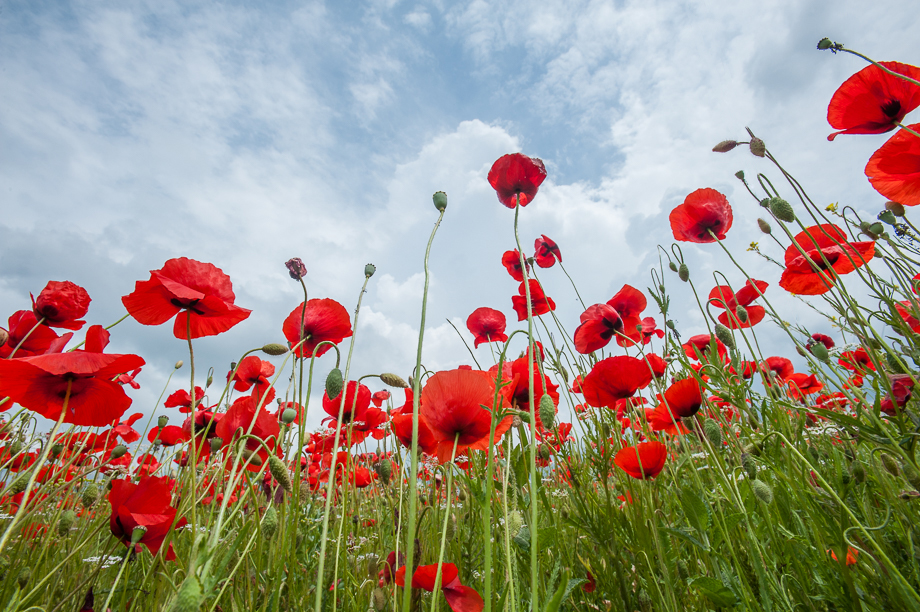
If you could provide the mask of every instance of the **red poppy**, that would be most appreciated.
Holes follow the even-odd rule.
[[[804,257],[795,244],[789,246],[785,253],[785,262],[786,268],[782,274],[779,285],[791,293],[798,295],[820,295],[826,293],[835,285],[836,279],[828,270],[833,269],[837,275],[844,275],[863,265],[874,257],[875,243],[871,241],[849,243],[843,230],[832,224],[823,224],[810,227],[796,235],[794,240],[805,253]]]
[[[168,260],[160,270],[151,271],[151,278],[147,281],[136,281],[135,291],[121,299],[130,314],[140,323],[146,325],[161,325],[176,316],[173,331],[175,338],[188,339],[187,328],[192,339],[216,335],[226,331],[247,318],[252,311],[234,305],[235,298],[230,278],[213,264],[199,262],[185,257]],[[176,317],[183,311],[184,315]]]
[[[537,158],[531,158],[519,153],[503,155],[493,165],[488,175],[488,181],[496,191],[500,202],[507,207],[514,209],[518,201],[522,207],[527,205],[534,199],[539,187],[546,178],[546,172],[543,162]]]
[[[342,423],[362,420],[370,405],[371,395],[369,388],[354,381],[350,381],[346,387],[344,404],[342,408],[342,392],[333,398],[328,398],[328,393],[324,392],[322,400],[323,409],[329,416],[329,421],[338,420],[340,408],[343,410]]]
[[[533,279],[529,279],[528,282],[530,292],[532,316],[540,316],[556,309],[556,305],[552,298],[547,297],[539,283]],[[519,295],[512,296],[512,305],[518,316],[518,320],[522,321],[527,319],[527,306],[525,288],[523,281],[519,287]]]
[[[502,392],[507,394],[510,402],[520,410],[526,412],[530,412],[529,391],[528,355],[526,354],[510,363],[505,362],[505,370],[502,374],[502,379],[511,378],[511,384],[502,388]],[[558,385],[554,384],[548,375],[540,373],[539,365],[535,359],[533,363],[534,397],[538,405],[543,395],[549,395],[555,406],[559,401]],[[497,367],[493,366],[489,373],[498,378]],[[543,427],[537,413],[538,429]],[[541,345],[540,358],[542,362],[543,354]]]
[[[170,447],[190,440],[190,433],[185,431],[182,427],[169,425],[162,428],[154,427],[148,434],[148,441],[152,443],[155,440],[159,439],[161,443],[164,447]]]
[[[912,397],[912,391],[914,383],[910,375],[902,374],[896,374],[889,377],[891,382],[892,394],[888,395],[880,404],[880,409],[884,414],[893,415],[897,414],[899,408],[903,407]]]
[[[170,506],[173,482],[168,477],[143,477],[136,484],[128,480],[115,480],[111,482],[111,490],[108,495],[108,500],[111,506],[110,531],[128,547],[131,543],[134,530],[140,527],[147,529],[135,546],[138,552],[142,543],[154,556],[158,553],[175,520],[177,509]],[[166,560],[176,559],[171,543],[166,554]],[[177,529],[187,524],[187,520],[183,518],[174,524]]]
[[[180,389],[171,394],[166,400],[164,404],[165,408],[180,407],[179,413],[187,413],[191,412],[192,401],[189,391],[184,389]],[[195,386],[196,405],[199,404],[204,397],[205,393],[203,388]]]
[[[470,587],[461,584],[458,570],[454,564],[441,563],[441,578],[442,592],[450,607],[453,612],[481,612],[484,608],[484,602],[479,593]],[[413,574],[411,588],[415,589],[419,588],[433,593],[436,583],[438,564],[418,566]],[[406,567],[402,565],[396,573],[395,580],[397,586],[405,587],[405,577]]]
[[[684,241],[698,243],[708,243],[725,238],[727,231],[731,228],[733,219],[731,207],[726,197],[716,190],[709,188],[701,188],[688,195],[684,202],[671,211],[669,218],[674,238],[679,241]],[[709,233],[715,234],[716,239]]]
[[[23,357],[38,355],[48,352],[60,352],[72,336],[71,332],[59,337],[57,333],[48,327],[40,324],[33,311],[21,310],[10,316],[8,320],[8,339],[4,345],[0,346],[0,358]]]
[[[860,347],[854,351],[846,351],[840,354],[838,363],[846,369],[854,372],[860,375],[865,375],[869,370],[874,371],[876,369],[864,347]]]
[[[727,350],[724,344],[720,340],[709,334],[700,334],[689,338],[682,346],[687,357],[697,360],[705,359],[709,361],[713,360],[710,354],[712,349],[713,342],[715,343],[716,351],[719,359],[722,360],[727,356]]]
[[[693,378],[687,378],[676,382],[669,387],[665,392],[663,396],[662,403],[669,409],[671,413],[678,417],[683,418],[692,416],[697,413],[702,405],[702,390],[698,381]]]
[[[878,134],[893,130],[909,112],[920,106],[920,87],[901,78],[889,74],[872,63],[850,77],[835,92],[829,104],[827,118],[831,127],[840,131],[830,134],[828,140],[833,141],[838,134]],[[916,80],[920,79],[920,68],[896,62],[879,62],[885,68]]]
[[[642,333],[638,328],[642,325],[641,314],[647,306],[647,299],[641,291],[625,283],[624,286],[606,303],[618,312],[623,322],[622,335],[618,334],[616,339],[619,346],[631,346],[642,339]],[[654,319],[651,325],[654,329]]]
[[[542,268],[550,268],[555,264],[557,259],[560,263],[562,261],[561,252],[557,244],[545,235],[541,235],[541,238],[535,239],[535,252],[534,259],[537,265]]]
[[[257,407],[257,402],[250,396],[243,396],[236,400],[216,425],[215,434],[223,440],[225,446],[229,444],[237,434],[249,433],[265,442],[265,446],[255,440],[247,439],[245,447],[260,457],[262,465],[267,461],[269,452],[264,449],[275,450],[280,430],[279,421],[265,409]],[[262,468],[251,463],[247,463],[247,469],[251,471],[257,471]]]
[[[119,437],[125,442],[130,444],[140,439],[140,434],[133,428],[133,424],[143,417],[143,413],[133,413],[126,421],[115,423],[112,427],[111,432],[115,435]]]
[[[275,372],[275,366],[267,361],[261,360],[258,356],[250,355],[242,359],[237,366],[236,371],[230,370],[227,375],[228,382],[233,381],[236,391],[246,391],[253,387],[252,397],[266,406],[275,396],[275,391],[269,379]]]
[[[715,307],[727,311],[719,314],[718,321],[730,329],[751,328],[765,318],[765,309],[758,305],[751,305],[753,301],[760,297],[768,286],[767,282],[756,280],[747,280],[744,286],[735,294],[728,285],[715,286],[709,294],[709,302]],[[747,313],[747,321],[741,322],[737,315],[737,309],[740,306],[744,307]]]
[[[486,307],[480,307],[473,311],[467,319],[467,329],[475,336],[474,343],[474,347],[478,348],[479,345],[485,342],[506,342],[508,337],[504,332],[506,328],[506,318],[502,312]]]
[[[594,577],[589,570],[586,575],[586,583],[582,586],[582,590],[586,593],[593,593],[596,589],[596,582]]]
[[[834,347],[835,343],[832,338],[824,334],[818,333],[814,333],[811,337],[814,341],[822,343],[828,350]]]
[[[11,400],[52,420],[58,420],[63,411],[66,392],[69,386],[70,390],[63,422],[71,424],[97,427],[106,425],[120,418],[131,404],[132,400],[125,393],[121,385],[111,380],[116,375],[144,365],[144,360],[136,355],[97,354],[79,351],[60,354],[51,354],[8,360],[0,360],[0,397],[9,396]]]
[[[344,339],[352,336],[351,319],[346,309],[334,300],[326,298],[307,300],[305,311],[303,302],[288,315],[283,324],[283,333],[292,347],[303,338],[307,339],[295,352],[297,357],[311,357],[318,344],[325,341],[329,341],[337,344]],[[322,356],[332,347],[328,344],[322,346],[317,352],[316,357]],[[303,334],[299,333],[303,316]]]
[[[650,368],[654,378],[658,379],[664,376],[668,363],[655,353],[647,353],[644,357]]]
[[[789,387],[790,396],[796,399],[800,399],[806,395],[819,392],[825,385],[817,379],[815,375],[807,375],[803,373],[793,373],[785,379]]]
[[[516,249],[504,252],[502,256],[502,264],[513,279],[519,282],[523,282],[524,278],[523,270],[519,251]],[[525,259],[524,264],[529,275],[531,269],[530,265]]]
[[[596,363],[583,382],[582,387],[586,403],[595,407],[613,406],[618,400],[630,397],[639,389],[645,387],[651,382],[652,372],[644,361],[628,356],[616,356],[607,358]]]
[[[661,329],[657,329],[657,323],[653,317],[647,317],[642,319],[637,327],[639,336],[643,345],[647,345],[653,336],[657,336],[658,338],[662,338],[665,336],[665,332]],[[618,343],[621,339],[618,336]]]
[[[916,333],[920,333],[920,321],[913,314],[916,308],[910,301],[903,301],[895,304],[895,308],[897,312],[912,331]]]
[[[651,479],[658,475],[664,467],[667,457],[667,448],[665,444],[654,440],[639,443],[634,446],[628,446],[620,450],[616,455],[614,460],[616,464],[630,476],[637,479]]]
[[[622,333],[624,328],[623,321],[615,308],[606,304],[595,304],[587,309],[580,317],[581,325],[575,330],[574,337],[575,348],[579,353],[587,354],[605,347],[617,333]]]
[[[794,372],[794,367],[791,361],[787,358],[776,356],[772,356],[761,362],[761,368],[766,373],[771,373],[777,378],[783,381],[789,378]]]
[[[646,418],[653,432],[664,432],[674,436],[689,434],[690,430],[682,422],[680,416],[669,411],[662,401],[654,410],[646,410]]]
[[[865,173],[873,187],[882,195],[905,206],[914,206],[920,203],[920,139],[905,130],[900,130],[872,155],[865,169]],[[907,126],[916,132],[920,130],[920,123]]]
[[[34,315],[41,319],[44,325],[74,330],[81,329],[85,322],[79,319],[87,314],[91,299],[85,289],[69,281],[49,281],[37,298],[32,298]]]

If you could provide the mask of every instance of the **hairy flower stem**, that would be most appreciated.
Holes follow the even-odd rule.
[[[191,486],[190,490],[193,501],[191,505],[192,525],[197,529],[197,503],[194,503],[195,492],[197,488],[197,476],[198,448],[194,432],[197,404],[197,399],[195,391],[195,363],[190,324],[191,310],[186,309],[186,335],[189,349],[190,371],[190,378],[191,424],[192,434],[190,438],[190,450],[187,463],[189,470]],[[192,548],[190,566],[190,571],[194,572],[197,558],[198,548],[197,543]],[[106,606],[101,609],[106,610]]]
[[[427,308],[427,300],[430,280],[429,261],[430,251],[435,235],[444,216],[446,209],[440,211],[440,215],[434,226],[427,245],[424,260],[424,272],[425,278],[422,301],[421,317],[416,362],[413,372],[413,408],[411,461],[408,498],[409,512],[407,529],[406,570],[411,579],[414,563],[414,554],[415,548],[413,540],[416,532],[417,512],[418,449],[419,416],[421,387],[421,365]],[[412,588],[405,588],[403,595],[403,612],[410,612],[411,604]]]
[[[452,490],[453,470],[455,456],[460,434],[456,432],[450,461],[446,467],[448,472],[447,477],[446,502],[446,507],[441,536],[440,546],[434,586],[434,593],[437,593],[441,586],[442,570],[448,525],[451,515]],[[432,597],[431,612],[436,612],[440,599],[439,597]],[[484,574],[491,573],[491,567],[486,565]]]

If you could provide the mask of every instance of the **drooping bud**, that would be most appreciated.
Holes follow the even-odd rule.
[[[735,347],[735,342],[730,330],[725,326],[720,323],[716,323],[714,327],[715,336],[728,348],[733,350]]]
[[[712,148],[713,152],[723,153],[728,152],[735,148],[738,144],[738,142],[734,140],[726,140],[720,142]]]
[[[381,587],[376,587],[373,591],[372,598],[374,610],[377,612],[383,612],[387,607],[387,603],[385,591]]]
[[[261,526],[263,534],[268,538],[271,538],[276,533],[279,523],[277,512],[273,505],[269,505],[264,514]]]
[[[268,343],[263,346],[261,350],[265,353],[272,356],[278,356],[283,355],[287,353],[289,349],[285,346],[279,343]]]
[[[769,203],[768,205],[771,212],[776,218],[783,222],[790,223],[795,221],[795,214],[790,203],[784,199],[775,197],[769,199]]]
[[[222,448],[223,444],[223,439],[219,437],[215,436],[209,440],[209,445],[212,452],[217,452]]]
[[[325,384],[326,393],[329,399],[335,399],[341,392],[344,384],[341,370],[338,368],[333,368],[328,375]]]
[[[58,534],[63,537],[68,533],[74,524],[76,519],[76,514],[71,508],[62,513],[57,526]]]
[[[523,422],[526,423],[531,423],[531,420],[529,412],[521,411],[519,411],[516,416]]]
[[[193,573],[183,581],[176,598],[173,602],[169,612],[197,612],[203,599],[202,590],[199,580]]]
[[[297,411],[292,408],[286,408],[282,413],[281,418],[282,424],[289,425],[294,422],[297,416]]]
[[[674,273],[678,272],[678,267],[676,263],[672,261],[669,262],[669,267],[671,271],[676,272]]]
[[[209,388],[213,383],[213,375],[209,374],[209,375],[206,380],[206,388]]]
[[[855,482],[859,484],[863,483],[865,481],[866,475],[865,467],[863,466],[862,462],[858,461],[854,461],[851,466],[851,474]]]
[[[825,37],[820,40],[817,45],[817,50],[826,50],[831,48],[833,44],[831,40]]]
[[[756,497],[763,503],[768,505],[772,503],[773,499],[773,492],[771,487],[766,483],[761,480],[756,479],[751,481],[751,487]]]
[[[803,357],[807,357],[808,356],[808,352],[802,347],[798,345],[796,345],[796,351],[799,355]]]
[[[435,207],[438,211],[442,212],[446,209],[447,205],[447,197],[446,193],[442,191],[438,191],[433,194],[433,203]]]
[[[745,307],[741,305],[738,305],[735,310],[735,313],[740,323],[747,323],[748,319],[748,313]]]
[[[750,150],[752,154],[758,157],[765,157],[766,150],[765,143],[761,139],[756,137],[752,137],[750,143]]]
[[[60,456],[64,449],[64,445],[60,443],[56,443],[52,445],[51,451],[52,457],[56,458]],[[17,450],[14,454],[11,449],[11,455],[19,454]]]
[[[718,422],[713,419],[707,419],[703,425],[704,433],[714,448],[721,449],[723,442],[722,430]]]
[[[899,374],[905,374],[907,373],[895,355],[891,353],[886,352],[885,355],[886,361],[888,365],[892,372]]]
[[[384,485],[388,485],[392,474],[392,461],[385,459],[378,462],[374,465],[374,469],[380,480]]]
[[[126,454],[128,449],[125,445],[119,444],[112,449],[110,455],[112,459],[116,459],[120,458]]]
[[[752,455],[746,452],[741,454],[741,464],[749,479],[753,481],[757,476],[757,467]]]
[[[24,492],[27,487],[29,478],[29,473],[22,473],[9,485],[9,489],[10,493],[14,495]]]
[[[825,345],[821,342],[817,342],[810,346],[809,350],[814,357],[823,362],[828,362],[829,358],[829,354],[827,349]]]
[[[920,491],[920,474],[910,463],[905,463],[903,469],[903,474],[905,478],[910,484],[914,489]]]
[[[895,457],[887,453],[882,453],[880,457],[883,466],[892,476],[897,477],[900,475],[900,467],[899,463]]]
[[[889,201],[885,203],[885,208],[892,213],[895,217],[903,217],[905,214],[905,209],[903,205],[897,202],[893,201]]]
[[[761,218],[757,218],[757,223],[759,228],[763,233],[768,235],[772,233],[772,229],[769,223],[765,220]]]
[[[644,612],[651,609],[653,605],[653,602],[647,591],[643,588],[640,588],[637,597],[638,603],[640,607]]]
[[[376,266],[372,264],[368,263],[365,267],[364,271],[366,278],[369,278],[373,276],[376,271]]]
[[[242,453],[242,458],[244,463],[248,463],[254,466],[259,466],[263,465],[263,460],[258,454],[258,453],[247,448],[245,448]]]
[[[99,498],[99,489],[97,485],[91,482],[84,488],[81,494],[81,501],[84,507],[89,508],[94,505]]]
[[[307,269],[301,258],[296,257],[285,262],[285,265],[289,271],[289,275],[293,280],[300,281],[303,277],[307,275]]]
[[[174,370],[175,368],[177,370],[182,368],[184,362],[181,360],[178,360],[174,366]]]
[[[540,420],[544,428],[549,429],[553,427],[555,416],[555,406],[550,395],[545,393],[540,399],[539,410],[539,414]]]
[[[409,386],[407,382],[399,376],[395,374],[391,373],[384,373],[380,375],[380,380],[385,384],[392,387],[397,388],[408,388]]]
[[[690,275],[688,266],[684,263],[681,263],[678,270],[678,275],[681,281],[686,282],[689,280]]]
[[[290,474],[288,469],[284,462],[280,458],[275,455],[269,455],[269,470],[273,478],[278,482],[282,489],[288,492],[292,492],[292,483]]]
[[[9,334],[7,330],[3,328],[0,328],[0,346],[4,345],[8,342],[9,338]]]
[[[457,519],[456,515],[452,513],[449,517],[447,523],[445,534],[446,539],[448,542],[453,540],[457,530]]]
[[[551,456],[551,448],[546,444],[541,444],[538,449],[538,453],[541,459],[547,462]]]

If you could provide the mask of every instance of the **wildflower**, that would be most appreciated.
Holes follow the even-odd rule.
[[[184,389],[180,389],[168,396],[163,406],[167,408],[178,407],[180,413],[190,413],[192,410],[192,403],[191,396],[188,390]],[[201,387],[195,386],[195,404],[200,403],[204,397],[205,393]]]
[[[275,392],[269,379],[275,372],[274,365],[251,354],[240,361],[235,370],[231,369],[227,376],[228,382],[234,382],[234,388],[238,391],[246,391],[253,387],[252,397],[264,405],[274,400]]]
[[[641,325],[644,329],[648,324],[648,319],[643,320],[639,318],[647,305],[647,300],[641,291],[629,285],[625,284],[606,304],[616,310],[622,320],[623,327],[622,332],[616,335],[617,344],[624,347],[631,346],[640,341],[647,343],[643,338],[644,331],[639,329]],[[656,333],[654,319],[651,319],[651,329],[649,335]],[[659,337],[664,336],[661,331]]]
[[[850,243],[846,241],[846,234],[834,224],[823,224],[809,227],[794,237],[795,244],[788,247],[785,253],[785,269],[779,282],[780,286],[795,295],[820,295],[829,291],[836,283],[835,275],[827,272],[832,269],[836,275],[843,275],[853,271],[873,258],[875,253],[875,243],[871,241]]]
[[[541,235],[541,238],[535,239],[535,251],[534,260],[539,267],[544,268],[548,268],[553,266],[557,260],[562,262],[561,252],[557,244],[545,235]]]
[[[504,332],[506,328],[506,318],[502,312],[486,307],[480,307],[473,311],[467,319],[467,328],[474,336],[474,347],[478,348],[479,345],[485,342],[505,342],[508,338]]]
[[[233,440],[237,433],[248,433],[262,440],[266,446],[261,445],[257,440],[247,439],[245,445],[247,450],[252,452],[251,458],[257,456],[262,461],[254,461],[250,458],[247,464],[247,469],[251,471],[258,471],[260,466],[267,461],[269,453],[265,447],[274,452],[280,430],[279,421],[265,409],[257,407],[257,402],[250,396],[244,396],[237,399],[219,421],[215,428],[215,434],[227,445]]]
[[[355,381],[350,381],[346,389],[341,422],[346,423],[363,420],[371,401],[371,394],[369,388]],[[338,419],[341,405],[341,392],[330,399],[328,392],[324,392],[322,402],[323,410],[331,417],[326,421],[334,421]]]
[[[450,608],[455,612],[481,612],[484,607],[484,602],[479,593],[470,587],[461,584],[457,567],[450,563],[442,563],[441,568],[441,588]],[[436,584],[438,564],[418,566],[413,574],[410,588],[433,592]],[[398,586],[405,587],[405,577],[406,567],[402,565],[396,573],[395,581]]]
[[[873,187],[883,196],[904,206],[914,206],[920,203],[920,139],[905,130],[900,130],[872,155],[865,169],[865,173]],[[914,131],[920,130],[920,122],[909,126]]]
[[[289,272],[290,277],[294,280],[299,281],[307,274],[306,266],[300,258],[295,257],[284,263]]]
[[[556,306],[555,302],[545,294],[539,283],[533,279],[529,279],[528,284],[530,292],[532,316],[539,316],[555,310]],[[527,319],[527,309],[525,287],[522,281],[518,291],[519,295],[512,296],[512,305],[518,316],[518,320],[522,321]]]
[[[173,483],[168,477],[142,477],[138,483],[120,479],[112,481],[112,487],[108,497],[112,512],[110,516],[110,527],[112,534],[119,538],[127,547],[133,543],[138,552],[143,544],[154,556],[158,553],[175,520],[177,509],[170,506]],[[167,550],[166,560],[176,559],[171,543]],[[174,525],[178,529],[188,523],[183,517]],[[134,539],[138,528],[145,530],[140,539]]]
[[[675,240],[699,243],[708,243],[725,238],[727,231],[732,227],[732,211],[727,199],[722,193],[710,188],[701,188],[688,195],[684,202],[672,210],[669,219]]]
[[[488,181],[496,191],[500,202],[508,208],[515,208],[518,202],[523,208],[534,199],[539,187],[546,178],[546,171],[543,162],[537,158],[531,158],[519,153],[503,155],[493,165],[488,175]]]
[[[340,304],[334,300],[326,298],[307,300],[305,309],[303,302],[292,310],[283,323],[283,334],[292,347],[302,340],[306,340],[295,351],[296,357],[311,357],[319,344],[325,341],[329,341],[337,344],[344,339],[352,336],[351,321],[347,310]],[[330,349],[331,345],[325,344],[316,351],[316,356],[320,357]],[[301,332],[301,321],[303,321],[303,328]]]
[[[587,309],[580,317],[581,324],[574,332],[574,344],[577,351],[583,354],[587,354],[605,347],[616,333],[623,331],[624,327],[623,321],[616,309],[606,304],[595,304]]]
[[[650,479],[655,477],[663,470],[667,457],[667,448],[665,444],[654,440],[639,443],[634,446],[626,446],[616,454],[614,461],[618,467],[635,479]]]
[[[506,269],[511,277],[518,282],[523,282],[524,278],[521,262],[520,252],[516,249],[504,252],[502,256],[502,264]],[[529,264],[525,261],[524,265],[529,273],[530,269]]]
[[[911,111],[920,106],[920,87],[901,78],[890,74],[873,64],[864,68],[846,80],[835,92],[829,104],[827,118],[831,127],[840,131],[830,134],[827,139],[832,141],[840,134],[877,134],[891,131]],[[881,66],[914,79],[920,79],[920,68],[896,62],[880,62]]]
[[[87,314],[91,299],[85,289],[69,281],[49,281],[37,298],[32,298],[34,315],[41,319],[44,325],[74,330],[81,329],[85,322],[79,319]]]
[[[744,286],[735,294],[728,285],[715,286],[709,294],[709,303],[718,308],[726,310],[718,316],[719,322],[731,329],[748,328],[754,326],[765,318],[765,309],[761,306],[751,304],[769,287],[767,282],[755,280],[747,280]],[[737,312],[739,306],[744,308],[748,317],[742,322]]]
[[[0,358],[33,356],[43,354],[47,352],[60,352],[72,336],[71,332],[60,336],[49,327],[39,324],[34,312],[25,310],[16,312],[8,318],[8,329],[7,340],[0,348]]]
[[[638,389],[646,387],[652,380],[652,372],[644,361],[628,356],[617,356],[607,358],[596,363],[584,380],[582,387],[586,402],[590,405],[596,407],[613,406],[617,400],[631,397]]]

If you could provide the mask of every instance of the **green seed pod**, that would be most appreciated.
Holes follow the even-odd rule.
[[[380,380],[385,384],[391,387],[398,388],[408,388],[409,386],[407,382],[399,376],[395,374],[391,373],[384,373],[380,375]]]
[[[758,157],[765,157],[766,150],[765,143],[760,139],[756,137],[752,137],[750,141],[750,150],[752,154]]]
[[[338,368],[333,368],[328,375],[325,384],[326,394],[329,399],[334,399],[338,397],[342,390],[344,384],[341,370]]]
[[[61,453],[64,449],[64,444],[57,443],[53,445],[52,444],[51,455],[55,458],[59,457]],[[19,452],[13,453],[11,449],[11,456],[15,456]]]
[[[772,229],[769,223],[765,220],[761,218],[757,218],[757,223],[759,228],[763,233],[768,235],[772,233]]]
[[[197,576],[193,575],[189,576],[185,579],[180,587],[176,598],[173,602],[169,612],[197,612],[203,599],[202,588]]]
[[[878,236],[882,234],[885,230],[883,225],[879,222],[875,222],[870,225],[868,229],[871,234]]]
[[[100,495],[99,488],[95,483],[91,482],[84,488],[81,494],[81,501],[84,507],[89,508],[93,506],[98,500]]]
[[[392,461],[385,459],[378,462],[374,465],[374,469],[380,481],[385,485],[389,484],[392,472]]]
[[[282,424],[289,425],[294,422],[297,416],[297,411],[292,408],[286,408],[282,413],[281,418]]]
[[[439,191],[433,194],[433,203],[435,207],[438,211],[442,212],[446,209],[447,205],[447,197],[446,193],[442,191]]]
[[[676,263],[672,261],[670,262],[669,263],[669,269],[673,272],[678,272],[678,267]]]
[[[860,223],[860,229],[862,232],[864,234],[873,241],[878,239],[878,235],[872,231],[872,225],[865,221]],[[881,224],[878,225],[881,227]]]
[[[897,224],[897,220],[895,216],[890,210],[884,210],[877,215],[878,219],[883,222],[893,226]]]
[[[833,44],[831,40],[827,38],[822,38],[817,45],[817,50],[826,50],[831,48]]]
[[[216,452],[220,450],[223,446],[223,439],[219,437],[215,436],[209,440],[209,445],[212,452]]]
[[[851,466],[851,474],[854,480],[858,485],[864,482],[866,477],[866,473],[865,468],[862,463],[858,461],[854,461]]]
[[[364,271],[366,278],[369,278],[373,276],[376,271],[376,267],[372,264],[368,263],[365,267]]]
[[[273,505],[269,505],[264,514],[263,517],[261,526],[263,534],[269,539],[273,537],[277,530],[279,525],[279,521],[277,513]]]
[[[716,323],[714,327],[715,335],[727,348],[734,349],[736,345],[730,330],[725,326],[720,323]]]
[[[903,469],[903,474],[905,478],[912,487],[916,490],[920,491],[920,474],[910,463],[905,463]]]
[[[278,482],[282,489],[288,492],[292,492],[292,482],[289,470],[283,461],[278,457],[274,455],[269,455],[269,470],[273,478]]]
[[[675,331],[675,324],[673,320],[668,319],[666,322],[666,327],[667,327],[673,331],[674,329]]]
[[[111,459],[116,459],[120,458],[126,454],[128,449],[125,445],[119,444],[112,449],[110,455]]]
[[[516,416],[523,422],[526,423],[531,423],[531,419],[530,414],[529,412],[521,411],[519,411]]]
[[[17,582],[20,589],[25,589],[31,580],[32,572],[31,567],[27,566],[20,570],[17,577]]]
[[[9,489],[10,493],[14,495],[25,491],[27,487],[29,478],[30,477],[29,473],[22,473],[9,485]]]
[[[722,141],[713,147],[713,152],[723,153],[728,152],[735,148],[738,144],[738,142],[734,140],[726,140]]]
[[[551,456],[551,448],[546,444],[541,444],[538,449],[538,453],[541,459],[545,461],[549,460]]]
[[[721,449],[723,442],[722,430],[718,422],[712,419],[707,419],[703,425],[704,433],[714,448]]]
[[[741,454],[741,464],[748,477],[751,481],[755,480],[757,476],[757,467],[752,455],[746,452]]]
[[[771,487],[766,483],[760,480],[752,480],[751,485],[752,489],[756,497],[762,502],[767,505],[771,504],[773,500],[773,492]]]
[[[159,429],[161,429],[165,428],[168,424],[169,420],[168,416],[163,415],[163,416],[158,417],[158,419],[157,424]]]
[[[788,223],[795,222],[795,214],[790,203],[782,198],[775,197],[769,199],[769,208],[772,214],[779,220]]]
[[[508,518],[506,527],[510,536],[513,537],[517,535],[523,526],[523,516],[519,511],[515,510],[508,514]]]
[[[745,307],[741,305],[738,305],[735,310],[735,313],[740,323],[746,323],[748,320],[748,313]]]
[[[385,591],[381,587],[376,587],[373,591],[372,598],[374,610],[377,612],[383,612],[387,607],[387,603]]]
[[[539,412],[540,421],[545,429],[549,429],[553,427],[555,416],[555,407],[552,398],[548,394],[544,394],[540,399]]]
[[[841,475],[841,482],[843,486],[845,486],[849,485],[852,480],[852,476],[850,472],[848,471],[843,471]]]
[[[892,476],[896,477],[900,476],[900,466],[898,460],[893,456],[883,452],[880,457],[883,466]]]
[[[265,353],[272,356],[278,356],[283,355],[287,353],[289,349],[285,346],[279,343],[268,343],[263,346],[261,350]]]
[[[903,205],[897,202],[892,201],[888,201],[885,205],[886,210],[890,211],[896,217],[903,217],[905,214],[905,209]]]
[[[825,345],[821,342],[815,342],[809,349],[812,355],[819,360],[823,362],[829,362],[829,354],[827,349]]]
[[[745,177],[744,170],[740,170],[735,173],[736,178],[737,178],[742,181],[744,181]]]
[[[690,275],[689,268],[685,263],[681,263],[678,270],[678,275],[681,281],[688,282]]]
[[[62,513],[57,526],[58,534],[63,537],[68,533],[74,524],[76,519],[76,514],[73,510],[69,509]]]

